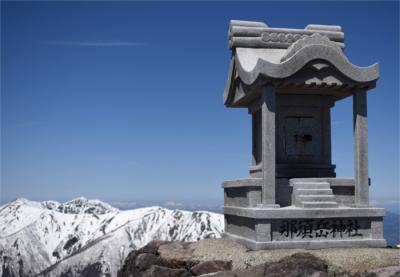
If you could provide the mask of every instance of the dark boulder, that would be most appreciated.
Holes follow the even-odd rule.
[[[191,276],[190,272],[184,269],[174,269],[166,267],[156,265],[152,265],[151,267],[140,275],[142,277],[187,277]]]
[[[140,250],[141,253],[146,253],[157,254],[159,247],[165,244],[168,244],[172,242],[166,241],[158,240],[154,240],[150,242],[142,248]]]
[[[199,276],[199,275],[213,273],[221,271],[228,271],[232,269],[232,264],[231,262],[223,261],[206,261],[196,265],[191,268],[191,271],[194,275]]]
[[[285,257],[277,262],[273,262],[251,267],[247,269],[219,272],[208,276],[217,277],[249,277],[247,276],[256,277],[307,277],[311,276],[316,277],[323,277],[328,276],[328,264],[323,260],[308,253],[298,253],[290,256]]]
[[[117,276],[120,277],[128,277],[135,276],[138,274],[139,270],[136,266],[136,257],[140,254],[139,251],[135,250],[133,251],[131,251],[125,259],[124,264],[120,270],[118,272]]]
[[[323,277],[328,276],[328,264],[323,260],[309,253],[297,253],[283,258],[277,262],[270,262],[239,270],[232,270],[232,261],[213,260],[203,261],[197,260],[193,257],[194,245],[190,243],[177,242],[153,241],[141,249],[131,252],[126,259],[123,267],[118,273],[118,277],[177,277],[198,276],[231,277],[266,277],[279,277],[283,276],[292,277],[306,277],[310,276],[317,277]]]
[[[135,265],[139,270],[144,270],[148,268],[150,268],[151,265],[159,264],[160,260],[160,257],[155,254],[149,253],[141,253],[136,256]]]
[[[290,256],[282,258],[280,261],[273,263],[269,263],[265,264],[265,276],[277,277],[284,276],[291,277],[314,276],[327,276],[328,270],[328,264],[323,260],[311,254],[307,253],[297,253]]]
[[[199,262],[192,260],[192,254],[193,250],[188,247],[189,243],[180,242],[152,241],[141,249],[133,251],[128,255],[122,268],[118,273],[118,277],[129,277],[133,276],[137,277],[150,276],[163,276],[180,277],[191,276],[190,268],[196,265]]]

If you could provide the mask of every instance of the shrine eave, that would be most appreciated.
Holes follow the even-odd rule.
[[[350,95],[352,89],[369,89],[375,87],[376,81],[379,77],[379,65],[376,63],[367,67],[360,67],[351,63],[343,53],[344,41],[344,36],[339,26],[331,26],[311,25],[297,32],[307,32],[296,39],[292,39],[292,43],[288,43],[286,37],[295,34],[296,30],[282,29],[283,35],[278,35],[276,39],[281,39],[286,42],[279,41],[274,44],[266,44],[260,45],[253,42],[249,44],[232,44],[232,37],[239,34],[230,32],[230,44],[232,51],[232,56],[227,83],[224,94],[224,105],[229,106],[246,106],[246,100],[255,98],[260,86],[271,83],[280,88],[294,88],[303,89],[324,90],[323,94],[335,95],[337,99]],[[245,29],[247,33],[240,33],[239,37],[243,43],[245,36],[254,35],[260,28],[264,30],[260,36],[265,39],[266,35],[272,35],[271,30],[276,30],[265,26],[236,26],[245,22],[234,23],[231,29]],[[255,37],[251,37],[252,42]],[[250,22],[245,24],[254,24]]]
[[[332,65],[341,73],[353,81],[360,83],[367,83],[378,79],[379,75],[379,65],[376,63],[367,67],[359,67],[350,63],[344,55],[332,47],[321,45],[308,45],[301,49],[293,56],[289,59],[281,63],[276,64],[268,61],[261,58],[257,58],[256,65],[248,71],[243,64],[244,58],[239,54],[235,55],[235,69],[237,75],[245,85],[252,85],[260,76],[269,79],[278,79],[289,78],[304,67],[305,65],[314,60],[324,60]]]

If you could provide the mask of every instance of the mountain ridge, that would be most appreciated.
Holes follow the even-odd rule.
[[[103,271],[111,276],[115,276],[124,259],[129,252],[143,246],[153,239],[192,241],[205,238],[220,238],[223,231],[223,216],[212,212],[191,212],[180,210],[171,210],[156,206],[124,211],[117,209],[106,203],[98,200],[79,197],[64,203],[53,201],[38,202],[20,198],[0,207],[0,263],[0,276],[60,276],[66,272],[71,272],[72,276],[78,276],[82,270],[95,264],[101,266]]]

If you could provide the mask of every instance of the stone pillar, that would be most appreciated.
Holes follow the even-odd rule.
[[[254,167],[258,166],[261,162],[261,136],[262,132],[261,113],[260,107],[258,104],[258,108],[255,110],[250,111],[250,112],[252,116],[252,158],[253,156],[252,166]]]
[[[369,189],[368,166],[368,153],[367,130],[367,98],[366,91],[356,90],[353,96],[353,111],[354,145],[354,152],[355,174],[355,205],[360,207],[369,205]]]
[[[275,122],[276,90],[271,86],[267,86],[263,88],[261,96],[262,130],[262,140],[261,144],[262,152],[262,175],[263,179],[262,194],[262,206],[269,207],[280,207],[276,205],[275,198],[276,167],[275,165],[276,161],[275,131]]]

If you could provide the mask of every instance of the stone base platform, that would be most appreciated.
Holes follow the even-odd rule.
[[[320,249],[324,248],[373,247],[386,247],[386,242],[383,238],[383,223],[384,209],[371,207],[363,208],[352,208],[348,207],[330,208],[308,208],[297,208],[292,206],[283,208],[236,207],[224,206],[225,222],[225,237],[238,241],[245,245],[252,250],[286,248]]]
[[[230,239],[239,242],[243,245],[252,250],[279,249],[308,249],[313,250],[331,248],[379,248],[386,247],[386,242],[384,239],[380,240],[379,239],[357,240],[352,240],[330,241],[329,240],[323,241],[311,241],[305,242],[301,241],[285,242],[259,242],[230,234],[225,232],[224,238]]]

